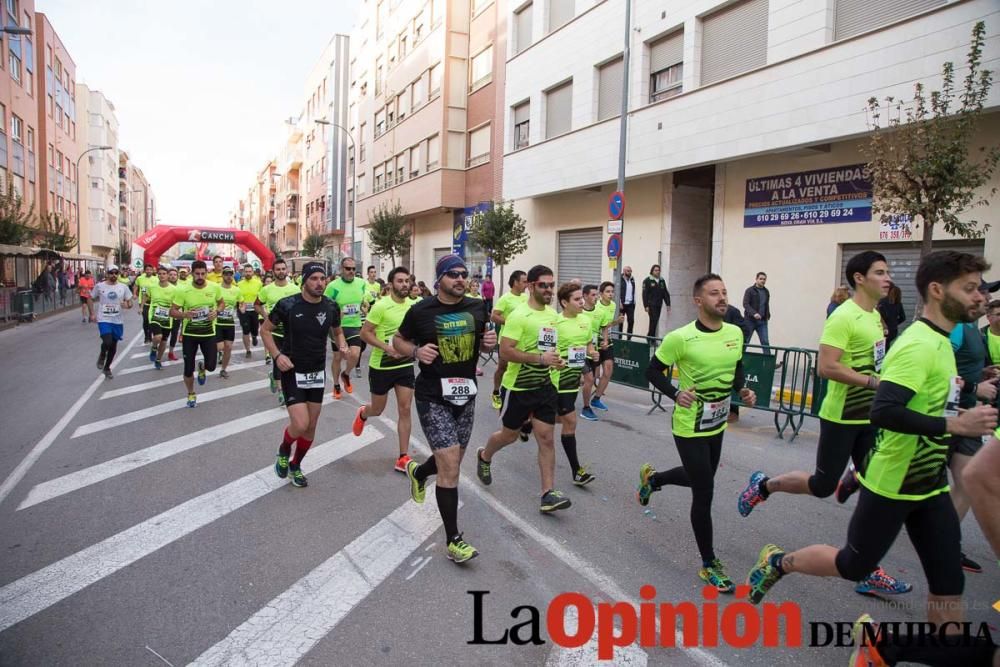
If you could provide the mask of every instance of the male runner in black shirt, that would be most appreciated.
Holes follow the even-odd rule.
[[[307,487],[307,481],[301,470],[301,462],[313,442],[322,406],[325,378],[326,341],[328,337],[342,347],[347,345],[341,328],[339,306],[322,295],[326,285],[326,274],[324,266],[318,263],[308,263],[303,267],[301,293],[281,298],[270,312],[260,331],[264,346],[281,372],[281,384],[290,421],[278,450],[274,471],[282,479],[290,474],[293,486]],[[272,334],[276,325],[284,324],[285,333],[279,349]],[[293,456],[290,450],[294,442],[296,446]]]

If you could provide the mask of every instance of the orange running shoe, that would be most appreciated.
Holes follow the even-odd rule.
[[[340,400],[342,397],[342,393],[340,385],[334,383],[332,391],[332,395],[335,400]]]
[[[412,459],[408,454],[403,454],[398,457],[393,470],[405,474],[407,473],[407,467]]]
[[[343,382],[344,390],[349,394],[353,394],[353,388],[350,377],[349,373],[343,372],[341,374],[341,378]]]
[[[364,416],[365,406],[362,406],[358,408],[352,427],[352,431],[355,436],[361,436],[365,426],[366,420]],[[405,473],[405,465],[403,469]]]

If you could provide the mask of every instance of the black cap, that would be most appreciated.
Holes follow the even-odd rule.
[[[311,274],[318,272],[326,276],[326,270],[324,265],[318,262],[309,262],[303,266],[302,273],[302,279],[305,280],[309,278]]]
[[[985,291],[991,293],[995,292],[1000,291],[1000,280],[991,282],[985,280],[981,280],[980,291]]]

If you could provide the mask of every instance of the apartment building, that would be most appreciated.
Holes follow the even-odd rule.
[[[506,57],[503,191],[528,222],[532,241],[517,265],[551,264],[560,281],[580,276],[589,282],[612,276],[606,256],[608,201],[617,177],[621,99],[625,75],[629,82],[623,258],[640,279],[654,262],[661,264],[674,301],[669,328],[692,319],[691,286],[696,276],[712,269],[725,278],[735,305],[758,271],[766,271],[772,298],[771,342],[815,348],[830,293],[842,281],[845,261],[860,249],[873,248],[887,255],[909,314],[917,301],[913,281],[921,232],[871,219],[871,188],[859,147],[869,130],[865,106],[869,96],[909,99],[916,81],[937,89],[943,62],[954,61],[960,82],[973,24],[984,19],[988,33],[983,68],[996,71],[1000,65],[1000,6],[993,0],[736,0],[686,0],[668,3],[633,2],[629,39],[631,64],[624,73],[625,0],[534,0],[509,5],[506,20],[511,27]],[[995,206],[975,211],[975,218],[994,227],[982,240],[951,239],[938,227],[935,243],[1000,258],[999,209]],[[982,129],[981,143],[1000,137],[1000,114],[990,113]],[[995,85],[986,106],[992,111],[1000,107],[1000,90]],[[647,327],[641,307],[637,309],[637,331]]]
[[[431,276],[436,258],[454,250],[467,254],[464,239],[470,214],[500,194],[503,116],[496,113],[503,105],[503,55],[506,51],[505,22],[506,4],[500,0],[449,2],[442,0],[368,0],[362,3],[358,23],[351,37],[350,131],[357,146],[355,190],[348,193],[348,200],[356,199],[357,238],[353,251],[360,261],[376,264],[383,274],[389,270],[388,258],[377,258],[368,248],[363,229],[379,206],[400,204],[409,222],[413,237],[410,253],[398,259],[422,278]],[[485,257],[468,257],[477,272],[486,270]]]
[[[152,190],[149,183],[140,167],[133,160],[129,160],[127,164],[126,180],[128,188],[125,200],[126,224],[133,239],[143,235],[152,227]]]
[[[287,134],[285,143],[279,153],[276,168],[276,183],[274,213],[274,237],[277,247],[281,254],[287,257],[295,256],[299,250],[303,236],[301,232],[302,215],[300,203],[300,174],[303,162],[303,134],[300,118],[290,118],[287,122]]]
[[[0,33],[0,187],[5,193],[10,183],[23,199],[25,208],[35,204],[35,212],[39,213],[40,199],[37,158],[38,148],[38,108],[36,82],[35,36]],[[0,13],[0,18],[5,26],[19,26],[34,30],[34,0],[4,0],[4,6]]]
[[[81,220],[80,235],[82,253],[108,258],[119,245],[119,189],[118,166],[119,128],[114,105],[101,91],[92,90],[85,84],[78,83],[75,90],[80,120],[77,130],[76,153],[84,158],[80,161],[80,208],[84,212]],[[109,150],[89,150],[106,145]]]
[[[44,146],[48,169],[39,169],[39,213],[43,218],[53,212],[68,221],[72,230],[77,226],[76,184],[78,179],[77,168],[77,147],[76,78],[75,64],[46,16],[39,11],[34,15],[35,38],[34,43],[37,74],[35,80],[38,126],[38,150]],[[6,5],[17,4],[15,0],[5,0]]]

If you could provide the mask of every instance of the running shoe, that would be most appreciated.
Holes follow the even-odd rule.
[[[308,486],[307,478],[302,472],[300,468],[293,468],[289,467],[289,471],[292,485],[300,488]]]
[[[205,366],[203,361],[199,361],[197,369],[197,380],[199,385],[204,385],[206,381],[206,373]]]
[[[860,485],[854,465],[851,463],[839,481],[835,493],[836,499],[838,503],[843,504],[847,501],[849,497],[859,489]]]
[[[738,498],[738,508],[739,514],[743,517],[749,516],[755,506],[765,501],[763,496],[760,491],[760,483],[765,478],[765,474],[761,471],[755,471],[750,475],[748,484]]]
[[[462,534],[460,534],[453,540],[449,541],[447,549],[447,557],[454,562],[460,564],[478,556],[478,551],[462,539]]]
[[[519,439],[523,442],[528,442],[530,438],[531,430],[530,431],[530,424],[527,431],[523,425],[520,431],[519,429],[518,435]]]
[[[904,594],[912,591],[912,585],[897,579],[888,574],[880,567],[879,567],[864,580],[856,585],[855,591],[860,594],[874,597],[893,596]]]
[[[154,368],[157,370],[162,370],[162,365],[161,361],[155,359],[154,364]]]
[[[553,489],[548,491],[542,496],[540,506],[540,512],[545,513],[550,513],[559,510],[565,509],[571,507],[571,501],[559,491]]]
[[[106,361],[106,352],[102,349],[100,353],[96,363],[97,369],[103,371]]]
[[[284,406],[285,404],[285,396],[282,390],[277,391],[277,401],[279,406]]]
[[[187,397],[187,401],[186,403],[187,407],[192,408],[196,407],[196,394],[190,393]]]
[[[223,379],[227,379],[230,377],[228,371],[226,370],[220,370],[219,377]]]
[[[83,323],[87,323],[88,321],[88,319],[86,318],[82,318],[81,321]]]
[[[353,394],[353,386],[351,381],[350,374],[346,372],[341,372],[341,378],[343,382],[343,387],[347,394]]]
[[[650,483],[650,478],[656,471],[650,464],[646,463],[640,467],[640,483],[637,488],[636,499],[641,506],[647,506],[649,502],[653,489]]]
[[[485,485],[490,485],[492,481],[491,468],[491,462],[484,461],[482,458],[482,453],[484,452],[484,448],[479,448],[477,451],[477,469],[476,471],[478,479]]]
[[[278,454],[276,457],[276,461],[274,467],[277,476],[283,479],[287,477],[289,469],[289,457]]]
[[[585,486],[594,481],[596,477],[588,472],[587,466],[578,469],[573,476],[573,484],[577,486]]]
[[[723,593],[733,593],[735,590],[735,584],[725,572],[722,562],[717,558],[712,561],[710,565],[700,569],[698,575],[701,580],[714,587],[719,591]]]
[[[362,376],[361,368],[356,366],[355,371],[355,377],[357,378],[361,378]]]
[[[258,344],[258,337],[256,336],[252,336],[252,344],[255,348]]]
[[[265,365],[270,365],[272,360],[271,361],[271,356],[268,354],[266,354],[265,357]]]
[[[352,426],[352,431],[355,436],[361,436],[365,427],[366,420],[363,416],[364,412],[364,406],[358,407]],[[405,471],[405,467],[401,469],[397,461],[396,470],[401,472]]]
[[[245,351],[245,358],[250,358],[252,355],[251,349],[250,351],[249,349]]]
[[[171,361],[177,361],[178,359],[173,351],[172,350],[168,352],[168,360]]]
[[[961,555],[961,562],[963,570],[972,573],[982,573],[982,566],[978,563],[967,557],[963,552]]]
[[[110,380],[114,377],[110,369],[105,369],[103,372],[104,375],[106,380]]]
[[[217,351],[217,364],[221,364],[223,356],[223,352],[219,351],[218,353]]]
[[[406,473],[408,465],[412,459],[409,455],[404,453],[398,457],[394,466],[394,470],[401,473]]]
[[[419,504],[423,503],[426,495],[425,486],[425,482],[420,481],[415,477],[415,473],[419,465],[416,461],[410,460],[406,467],[406,473],[410,483],[410,494],[413,501]]]
[[[341,387],[338,383],[333,385],[332,395],[335,400],[340,400],[342,397],[342,392]]]
[[[597,421],[599,418],[590,406],[582,408],[580,415],[583,419],[590,421]]]
[[[155,362],[156,360],[156,352],[155,348],[151,348],[148,357],[150,362]]]
[[[771,563],[771,556],[778,554],[783,555],[783,551],[776,545],[768,544],[760,551],[758,559],[754,567],[748,574],[746,582],[751,588],[749,598],[753,604],[759,604],[770,589],[782,576]]]
[[[606,404],[601,401],[600,397],[595,396],[591,400],[591,407],[594,408],[606,411],[610,410],[609,409]]]
[[[277,382],[272,373],[268,373],[269,385],[269,389],[272,394],[276,393],[278,389]]]
[[[491,396],[491,404],[493,409],[498,410],[502,409],[502,398],[499,392],[494,392]]]
[[[853,648],[848,665],[852,667],[887,667],[888,663],[880,655],[876,647],[868,642],[867,636],[877,636],[877,625],[869,614],[864,613],[854,622],[851,635]],[[866,626],[871,627],[871,635],[865,632]]]

